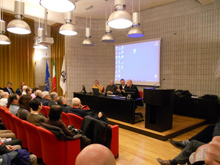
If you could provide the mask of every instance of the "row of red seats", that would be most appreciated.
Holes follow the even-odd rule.
[[[44,163],[48,165],[65,164],[69,165],[70,164],[75,164],[75,160],[80,151],[80,139],[69,141],[61,141],[57,140],[54,134],[44,128],[38,127],[26,121],[22,120],[14,115],[5,110],[4,108],[0,107],[0,114],[2,121],[5,125],[7,130],[12,130],[15,134],[17,138],[22,140],[22,147],[27,148],[29,152],[34,153],[38,158],[42,158]],[[116,158],[118,155],[118,125],[114,125],[116,126],[112,126],[112,138],[111,151]],[[81,123],[77,122],[80,129],[82,122],[82,118],[73,114],[68,114],[63,113],[61,117],[65,119],[65,125],[76,123],[74,117],[78,119]],[[43,107],[43,111],[48,112],[44,115],[48,116],[49,111],[49,107]]]
[[[67,127],[69,125],[73,125],[76,127],[74,128],[80,129],[82,124],[83,118],[74,114],[69,113],[67,114],[63,112],[62,113],[61,119]],[[119,151],[119,127],[118,125],[114,125],[110,127],[112,128],[112,133],[111,150],[112,152],[115,157],[118,157]],[[42,110],[39,112],[45,115],[47,118],[49,114],[50,107],[46,106],[42,106]]]

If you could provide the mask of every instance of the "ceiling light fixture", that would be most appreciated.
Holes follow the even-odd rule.
[[[132,18],[133,16],[133,23],[132,27],[129,31],[127,36],[131,38],[138,38],[146,36],[144,35],[144,31],[141,29],[140,24],[140,0],[139,1],[139,14],[138,12],[134,12],[132,11],[133,13]],[[133,11],[133,0],[132,2],[132,9]]]
[[[31,32],[31,30],[29,26],[26,22],[22,20],[24,18],[23,13],[24,15],[24,2],[21,1],[21,0],[17,0],[14,2],[14,6],[15,18],[17,18],[13,20],[8,23],[7,30],[8,31],[12,33],[19,34],[30,34]]]
[[[129,27],[132,26],[132,20],[131,15],[127,12],[125,10],[126,6],[125,4],[125,0],[115,0],[115,11],[110,15],[108,20],[108,24],[111,28],[118,29],[124,29]]]
[[[3,4],[0,9],[0,45],[9,45],[11,42],[9,38],[5,35],[4,36],[5,30],[5,21],[3,21],[3,10],[2,12]],[[2,18],[1,16],[2,14]]]
[[[49,10],[55,11],[56,12],[68,12],[74,10],[76,7],[74,1],[75,0],[40,0],[40,5],[41,5],[45,8]]]
[[[65,15],[65,23],[67,24],[62,25],[59,30],[59,33],[63,35],[71,36],[76,35],[78,34],[75,27],[72,23],[72,12],[66,12]]]
[[[90,28],[88,27],[87,26],[87,14],[86,17],[86,36],[85,37],[87,38],[83,40],[82,45],[85,46],[94,46],[95,44],[91,38],[91,13],[90,14]],[[86,9],[86,10],[90,9],[94,6],[92,6]]]
[[[36,49],[48,49],[48,46],[44,44],[40,44],[37,42],[38,38],[39,38],[43,36],[43,30],[44,32],[43,28],[38,27],[40,28],[38,28],[38,34],[36,38],[35,36],[34,42],[34,46],[32,46]]]
[[[112,35],[112,32],[110,28],[107,24],[107,21],[106,23],[106,27],[105,34],[102,38],[101,41],[104,42],[108,43],[112,43],[116,41],[115,37]]]

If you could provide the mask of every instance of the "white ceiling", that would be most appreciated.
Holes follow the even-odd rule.
[[[92,19],[105,19],[106,7],[107,9],[108,17],[113,10],[114,2],[114,0],[77,0],[76,4],[76,8],[73,12],[73,15],[77,17],[85,17],[90,15],[91,14]],[[24,3],[25,1],[25,16],[33,19],[37,21],[39,20],[39,17],[43,19],[44,17],[44,8],[40,6],[39,1],[40,0],[23,0]],[[174,2],[179,0],[140,0],[141,7],[139,8],[142,10],[155,7],[158,6],[163,5]],[[49,20],[48,24],[51,24],[57,22],[64,23],[64,15],[65,14],[56,12],[50,11],[49,10],[48,19]],[[126,10],[130,13],[132,13],[132,1],[133,1],[133,11],[138,11],[139,5],[138,5],[139,0],[131,0],[126,0]],[[13,13],[14,9],[14,1],[16,0],[0,0],[0,2],[3,1],[3,9],[8,12]],[[213,3],[214,0],[197,0],[201,3],[209,4],[207,3]],[[86,8],[91,7],[89,6],[93,6],[92,9],[86,10]]]

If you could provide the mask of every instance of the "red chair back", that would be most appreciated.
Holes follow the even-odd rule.
[[[5,114],[5,109],[4,111],[3,107],[0,106],[0,115],[2,123],[5,123],[4,116],[5,118],[4,112]]]
[[[80,150],[80,139],[78,139],[70,141],[59,141],[54,134],[47,130],[43,128],[39,127],[37,127],[37,130],[40,136],[41,142],[42,153],[43,161],[45,164],[50,165],[62,164],[69,165],[74,165],[75,163],[76,156],[79,154]]]
[[[21,140],[22,140],[22,147],[24,148],[28,148],[27,141],[26,132],[24,126],[22,122],[22,119],[19,118],[13,115],[14,116],[12,116],[15,122],[17,130],[17,137],[15,137]]]
[[[27,139],[28,151],[34,154],[39,158],[42,158],[41,143],[40,137],[37,130],[37,126],[34,125],[28,122],[23,120],[22,122],[24,126],[26,133]]]
[[[117,125],[113,125],[112,127],[111,125],[112,133],[111,148],[111,150],[115,158],[117,158],[119,154],[119,126]]]
[[[12,118],[13,114],[9,113],[11,112],[5,111],[5,115],[7,119],[9,122],[9,127],[12,132],[15,133],[15,134],[17,138],[17,130],[15,124],[16,126],[14,119]]]
[[[6,112],[4,108],[0,106],[0,111],[2,116],[3,122],[7,130],[8,128],[9,130],[10,125],[9,127],[9,122],[6,117],[5,112]]]
[[[76,127],[74,128],[80,129],[82,124],[83,118],[74,114],[70,113],[67,114],[69,119],[69,123],[72,127],[72,125]]]
[[[69,120],[68,117],[66,113],[62,112],[61,119],[66,126],[67,128],[69,124]]]
[[[40,112],[41,113],[45,115],[47,118],[49,113],[50,107],[46,106],[42,106],[42,108]]]
[[[142,91],[138,91],[141,99],[142,97],[143,99],[143,92]]]

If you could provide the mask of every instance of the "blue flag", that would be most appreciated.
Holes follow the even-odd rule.
[[[50,90],[49,81],[50,76],[48,64],[48,60],[46,60],[46,69],[45,82],[45,91],[49,91]]]

